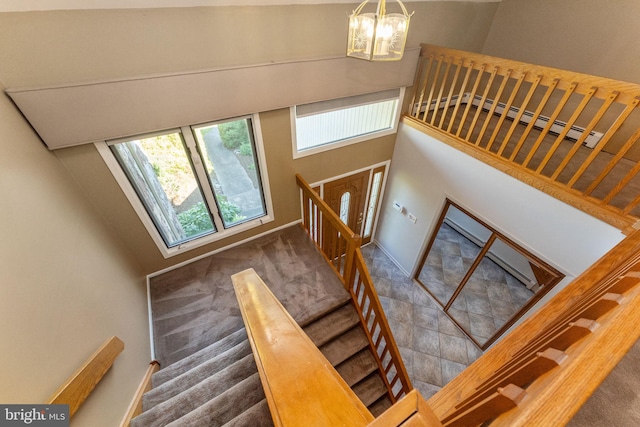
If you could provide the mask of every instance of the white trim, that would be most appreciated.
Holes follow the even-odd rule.
[[[339,148],[358,143],[381,137],[397,133],[400,118],[404,101],[405,87],[400,87],[393,125],[391,128],[373,132],[363,135],[348,138],[338,141],[326,143],[312,148],[302,150],[298,150],[296,124],[296,106],[290,106],[290,113],[292,145],[293,159],[296,159]]]

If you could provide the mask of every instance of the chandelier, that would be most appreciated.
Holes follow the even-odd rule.
[[[369,0],[364,0],[352,13],[349,17],[349,26],[347,56],[373,61],[393,61],[402,59],[409,26],[410,17],[414,14],[408,14],[406,8],[400,0],[396,0],[403,12],[386,14],[386,0],[379,0],[376,13],[360,13]]]

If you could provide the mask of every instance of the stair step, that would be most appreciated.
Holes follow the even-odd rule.
[[[340,307],[351,301],[351,296],[345,289],[344,292],[337,295],[329,295],[324,298],[320,298],[314,301],[307,301],[305,308],[300,305],[294,307],[288,307],[287,309],[302,329],[319,319],[334,311]],[[294,310],[303,308],[303,312],[295,313]]]
[[[386,394],[387,390],[379,374],[376,372],[354,386],[352,388],[355,393],[367,407],[375,402]]]
[[[357,313],[351,304],[345,304],[305,327],[304,331],[318,348],[358,324],[359,318]]]
[[[333,366],[336,366],[364,348],[369,344],[366,336],[358,324],[357,326],[353,328],[319,348],[323,354]]]
[[[266,399],[264,399],[259,402],[240,414],[224,425],[224,427],[273,427],[274,425],[269,407]]]
[[[377,418],[379,416],[392,406],[390,399],[386,395],[368,407],[369,411],[371,412],[373,416]]]
[[[154,388],[169,380],[178,376],[200,364],[233,347],[247,338],[245,327],[227,336],[189,356],[166,367],[155,373],[152,377],[152,387]]]
[[[368,346],[337,366],[336,369],[341,376],[350,387],[352,387],[378,369],[378,365]]]
[[[257,368],[252,354],[251,354],[230,365],[221,371],[207,378],[196,385],[157,405],[132,420],[131,426],[136,427],[164,425],[179,418],[203,405],[254,374],[257,374]],[[262,393],[262,388],[258,386]]]
[[[217,355],[213,358],[170,380],[165,382],[159,386],[154,388],[143,396],[143,410],[146,411],[205,380],[209,377],[238,361],[248,355],[252,354],[251,346],[248,340],[244,340],[235,346],[224,352]]]
[[[249,408],[265,399],[265,397],[258,372],[245,379],[214,398],[206,402],[195,409],[179,418],[167,425],[167,427],[217,427],[221,426],[240,415],[245,408]]]

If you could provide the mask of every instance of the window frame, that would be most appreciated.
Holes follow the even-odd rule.
[[[393,124],[391,128],[380,130],[335,141],[322,144],[311,148],[298,150],[296,121],[297,117],[296,110],[297,106],[290,107],[290,113],[291,131],[293,158],[296,159],[320,153],[358,143],[396,133],[398,126],[404,102],[405,87],[399,87],[399,91]],[[358,105],[347,105],[341,108],[335,108],[332,110],[345,109]],[[336,99],[336,101],[349,99],[350,97]]]
[[[176,127],[165,130],[130,136],[107,141],[100,141],[93,143],[154,242],[165,259],[226,238],[260,226],[274,220],[274,215],[265,154],[261,128],[258,114],[252,114],[228,119],[218,120]],[[199,187],[205,198],[214,222],[216,231],[171,247],[167,245],[124,170],[111,150],[110,145],[132,140],[137,137],[147,137],[171,132],[176,130],[180,132],[186,149],[186,154],[191,160]],[[206,186],[202,185],[202,177],[198,163],[202,164],[194,128],[210,124],[215,124],[244,119],[249,119],[253,133],[253,139],[255,151],[255,158],[260,174],[260,179],[265,208],[265,215],[225,228],[222,221],[217,204],[212,205],[208,193],[214,190],[208,187],[210,182],[205,178]],[[192,145],[197,150],[192,150]]]

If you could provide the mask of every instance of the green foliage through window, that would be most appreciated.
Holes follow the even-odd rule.
[[[195,236],[211,230],[213,227],[207,208],[203,202],[200,202],[189,209],[179,214],[178,215],[178,219],[183,228],[184,231],[187,238]]]
[[[219,133],[224,146],[229,149],[235,149],[239,147],[243,144],[249,144],[250,142],[246,121],[244,120],[239,120],[219,124],[218,127]]]

